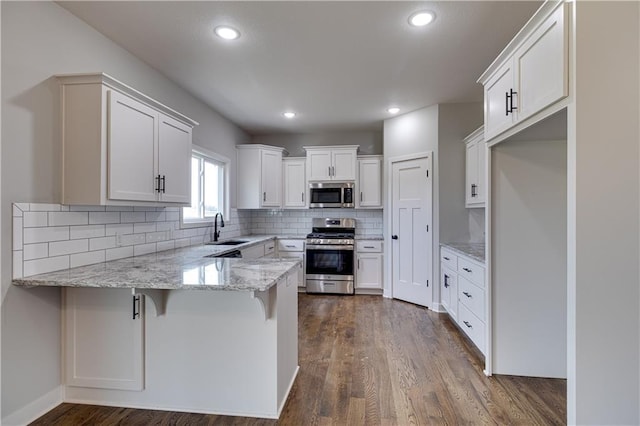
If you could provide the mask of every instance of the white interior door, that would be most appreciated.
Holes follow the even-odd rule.
[[[393,297],[423,306],[430,307],[432,303],[432,239],[431,235],[432,227],[432,187],[431,156],[392,163],[391,187],[392,193],[392,285]]]

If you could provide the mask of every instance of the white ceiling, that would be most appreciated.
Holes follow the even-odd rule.
[[[435,2],[371,1],[294,2],[282,1],[234,2],[70,1],[59,4],[156,69],[201,100],[252,134],[380,129],[382,121],[390,116],[386,111],[387,106],[398,105],[402,113],[439,103],[482,101],[482,88],[475,81],[539,6],[541,2],[507,1]],[[434,11],[437,19],[428,27],[417,28],[407,25],[408,15],[423,8]],[[221,24],[231,25],[240,30],[242,35],[237,41],[225,41],[214,36],[211,29]],[[280,114],[286,110],[294,110],[299,114],[294,120],[287,120]]]

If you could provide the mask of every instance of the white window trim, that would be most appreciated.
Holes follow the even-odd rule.
[[[229,180],[231,163],[230,159],[222,155],[196,145],[192,145],[192,154],[197,154],[206,157],[224,164],[224,199],[223,214],[225,222],[228,222],[230,208],[229,204],[230,200],[230,196],[229,192],[230,184]],[[197,228],[205,226],[213,226],[213,218],[209,218],[200,220],[191,220],[187,222],[184,221],[183,208],[180,208],[180,229]]]

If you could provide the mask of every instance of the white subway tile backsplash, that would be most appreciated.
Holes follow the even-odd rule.
[[[32,211],[60,211],[61,209],[61,205],[57,204],[32,203],[30,203],[29,206],[29,210]]]
[[[41,259],[25,261],[23,263],[23,277],[66,269],[70,268],[69,256],[58,256],[56,257],[50,257]]]
[[[134,209],[134,211],[143,212],[153,211],[157,211],[158,210],[154,207],[135,206]]]
[[[180,219],[180,213],[177,211],[167,211],[166,214],[166,220],[169,221],[179,221]]]
[[[90,238],[101,237],[105,236],[105,225],[85,225],[81,226],[70,226],[70,238],[73,239]]]
[[[122,235],[121,240],[121,245],[124,246],[143,244],[146,242],[146,238],[145,234],[129,234],[127,235]]]
[[[156,230],[156,224],[154,223],[148,223],[144,222],[146,223],[138,223],[134,224],[134,233],[136,234],[140,233],[155,232]]]
[[[88,251],[89,247],[88,243],[88,239],[81,239],[79,240],[70,240],[66,241],[54,242],[49,243],[49,256],[56,256],[84,252]]]
[[[164,221],[166,220],[166,216],[164,211],[160,212],[161,211],[158,211],[154,212],[145,212],[146,222],[153,222]]]
[[[190,238],[182,238],[180,239],[176,239],[175,242],[175,248],[179,248],[186,247],[190,245]]]
[[[106,206],[106,211],[108,212],[112,211],[127,212],[131,212],[135,209],[131,206]]]
[[[143,244],[134,246],[134,256],[135,256],[152,253],[156,252],[156,243],[151,243],[147,244]]]
[[[121,215],[121,222],[123,223],[144,222],[145,222],[146,218],[146,216],[145,212],[135,212],[131,211],[133,212],[122,212]]]
[[[175,222],[158,222],[156,225],[156,231],[162,231],[173,230],[177,228],[178,224]]]
[[[168,239],[166,231],[163,231],[159,232],[155,232],[147,233],[146,236],[146,242],[149,243],[153,242],[164,241]]]
[[[24,244],[68,240],[69,238],[69,226],[61,226],[57,227],[35,228],[24,228],[23,230]]]
[[[173,249],[175,248],[175,240],[171,240],[167,241],[157,242],[157,251],[161,251]]]
[[[105,260],[107,261],[125,258],[132,257],[134,254],[134,249],[132,245],[127,247],[121,247],[109,249],[105,250],[106,254]]]
[[[105,210],[105,206],[99,206],[77,205],[71,205],[70,207],[69,205],[69,210],[73,212],[104,212]]]
[[[76,225],[88,225],[88,212],[74,211],[67,212],[48,212],[49,224],[51,226]]]
[[[116,247],[116,236],[108,236],[110,237],[93,238],[89,240],[89,250],[91,251],[114,248]]]
[[[119,234],[122,235],[129,234],[133,234],[133,224],[107,224],[105,234],[107,236]]]
[[[23,278],[23,251],[19,250],[15,250],[17,251],[13,251],[13,255],[12,258],[13,262],[12,269],[12,278],[14,279]]]
[[[30,260],[42,258],[45,258],[49,256],[48,247],[48,243],[40,243],[36,244],[25,244],[23,247],[23,260]]]
[[[23,217],[13,217],[12,241],[12,250],[22,250],[23,242]]]
[[[98,263],[105,262],[106,257],[105,254],[105,250],[98,251],[94,251],[75,254],[70,256],[70,267],[76,267],[88,265]]]
[[[120,223],[120,212],[89,212],[89,224],[103,224],[116,223]]]
[[[48,213],[46,212],[25,212],[23,215],[23,226],[27,228],[32,227],[45,227],[49,225],[47,217]]]

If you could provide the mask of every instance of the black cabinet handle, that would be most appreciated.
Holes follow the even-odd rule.
[[[473,271],[467,268],[462,268],[463,270],[469,273],[470,273],[472,272]]]
[[[301,201],[304,202],[304,192],[302,192],[301,195]]]
[[[444,287],[447,288],[451,285],[448,284],[448,280],[449,276],[445,274],[444,277]]]
[[[132,305],[133,313],[132,319],[133,317],[134,321],[135,319],[140,317],[140,295],[133,295]]]
[[[462,322],[469,328],[472,328],[472,326],[469,322],[465,321]]]
[[[398,235],[393,235],[390,237],[394,240],[398,240]]]
[[[473,298],[472,297],[468,292],[463,292],[464,295],[469,298]]]
[[[444,255],[444,259],[448,261],[450,260],[450,258],[445,256]]]
[[[505,92],[505,108],[506,114],[507,116],[515,110],[517,110],[517,108],[514,104],[513,96],[518,94],[517,92],[513,91],[512,87],[509,91],[510,92]]]
[[[166,185],[165,175],[162,175],[161,182],[162,180],[162,193],[165,193]]]
[[[158,174],[155,178],[156,182],[156,186],[155,191],[159,193],[161,190],[160,182],[161,180],[161,176],[159,175]]]
[[[475,197],[477,196],[477,192],[476,190],[477,186],[476,184],[472,184],[471,187],[471,197]]]
[[[263,192],[263,202],[266,202],[266,192]]]

